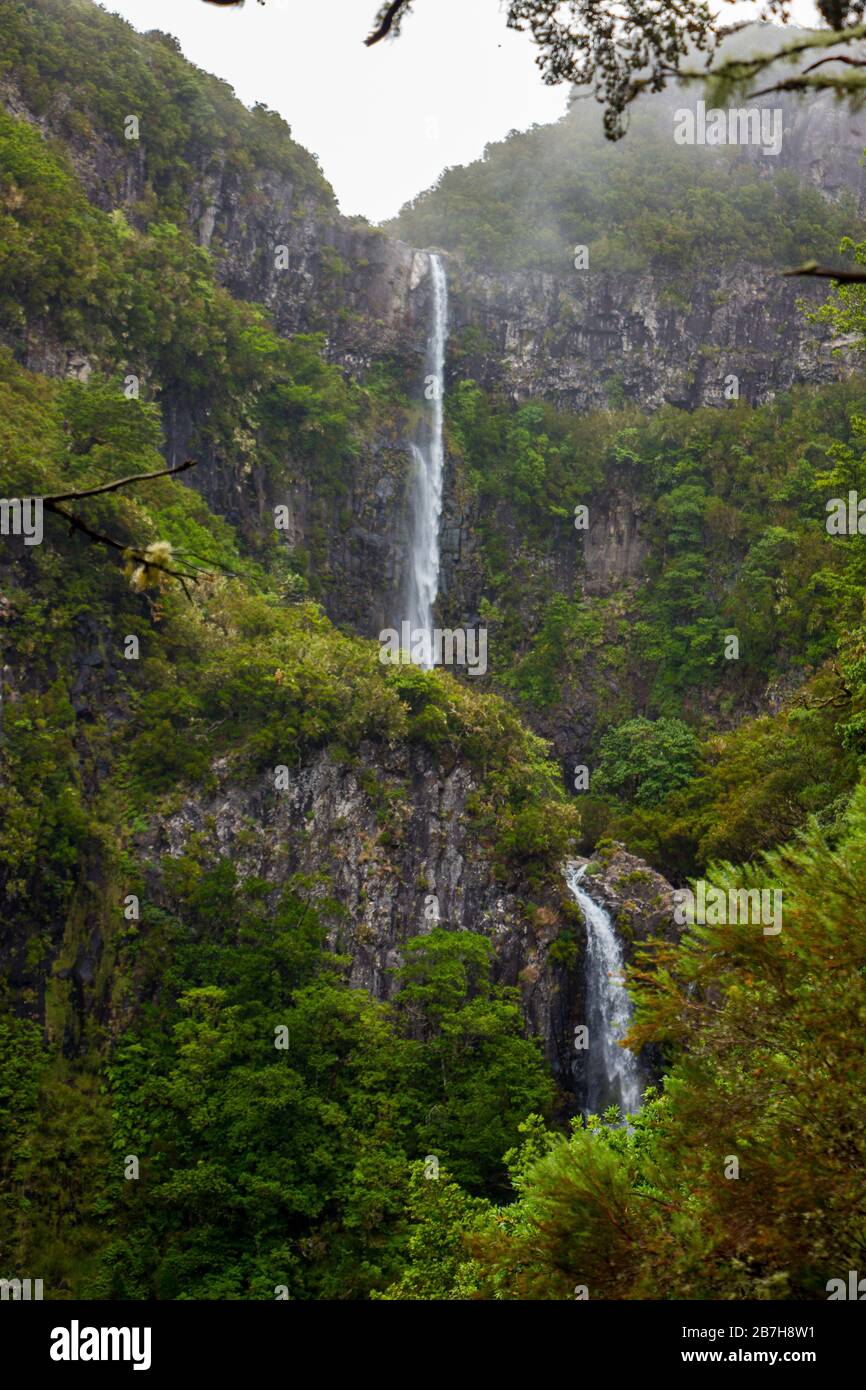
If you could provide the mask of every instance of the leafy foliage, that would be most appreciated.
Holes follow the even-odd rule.
[[[435,186],[408,203],[388,228],[414,245],[437,245],[462,254],[470,264],[488,271],[547,270],[565,279],[573,270],[575,245],[588,247],[590,268],[620,273],[667,272],[678,277],[709,264],[793,264],[805,258],[834,251],[856,216],[853,204],[831,205],[788,170],[763,171],[737,147],[712,149],[676,145],[672,139],[674,109],[690,100],[680,92],[674,102],[666,97],[643,101],[633,114],[627,140],[613,147],[604,139],[594,112],[578,101],[558,124],[511,132],[505,140],[486,146],[482,160],[445,170]]]
[[[857,379],[817,392],[795,391],[759,409],[568,414],[534,401],[514,406],[465,379],[447,393],[448,439],[466,506],[475,512],[497,695],[438,671],[382,666],[375,645],[336,630],[309,595],[321,578],[267,532],[240,536],[195,490],[166,477],[86,500],[88,518],[127,545],[161,546],[209,565],[191,606],[177,590],[132,590],[120,566],[48,515],[44,546],[2,545],[3,722],[0,740],[0,883],[5,903],[0,1027],[0,1254],[4,1267],[38,1269],[60,1296],[132,1299],[347,1299],[570,1298],[581,1283],[596,1297],[823,1297],[826,1278],[863,1265],[863,957],[860,898],[866,840],[866,558],[861,537],[826,534],[827,497],[866,491],[864,387]],[[334,202],[316,167],[272,112],[244,112],[223,85],[189,67],[165,34],[140,37],[89,3],[0,5],[1,77],[10,64],[29,108],[74,148],[98,136],[120,168],[126,115],[141,112],[147,165],[142,204],[120,213],[114,186],[92,202],[61,149],[28,124],[0,114],[0,428],[4,492],[39,496],[160,468],[166,425],[181,402],[191,413],[190,448],[221,476],[284,488],[302,478],[320,529],[331,523],[368,437],[404,410],[405,362],[377,363],[363,385],[343,379],[317,334],[281,339],[262,308],[235,301],[189,230],[191,188],[216,171],[245,200],[265,167],[288,180],[323,226]],[[638,1006],[631,1042],[660,1050],[669,1065],[663,1088],[627,1128],[615,1113],[551,1129],[556,1097],[536,1039],[526,1038],[516,989],[495,984],[490,940],[441,926],[404,942],[387,1004],[351,986],[343,913],[325,877],[294,875],[278,890],[191,838],[145,882],[136,849],[192,788],[207,797],[223,774],[249,785],[325,751],[388,809],[406,789],[397,773],[379,787],[369,767],[404,743],[437,775],[466,769],[471,830],[502,882],[525,898],[548,885],[574,846],[580,819],[543,740],[523,726],[515,702],[545,721],[586,684],[600,709],[593,793],[582,801],[585,839],[614,833],[680,881],[703,869],[722,885],[782,885],[783,933],[706,926],[646,948],[631,979]],[[669,142],[669,111],[657,105],[628,147],[605,151],[574,112],[553,131],[514,135],[404,211],[398,225],[412,240],[450,245],[489,268],[567,268],[575,242],[588,244],[595,267],[681,269],[731,254],[769,265],[829,247],[850,211],[728,152],[698,166]],[[581,591],[578,564],[557,565],[578,505],[609,509],[620,495],[639,507],[648,547],[647,582],[609,595]],[[90,381],[45,380],[18,362],[73,343],[92,359]],[[844,288],[819,314],[838,333],[866,337],[866,296]],[[569,925],[549,951],[563,971],[575,968],[580,938]],[[94,974],[116,1030],[75,1002]],[[490,350],[480,330],[468,328],[454,351],[458,363]],[[142,921],[118,920],[130,881],[142,898]],[[545,910],[523,900],[528,930],[546,931]],[[721,639],[738,634],[741,660],[727,668]],[[123,659],[127,634],[139,636],[140,660]],[[124,393],[128,373],[141,377],[142,400]]]
[[[476,1297],[503,1299],[570,1299],[581,1292],[592,1299],[826,1299],[827,1281],[862,1266],[864,1257],[863,1132],[858,1117],[866,1090],[866,1069],[861,1042],[864,983],[860,890],[866,842],[866,799],[860,787],[835,852],[817,827],[749,875],[722,866],[712,877],[722,887],[774,882],[783,895],[783,930],[767,937],[755,925],[691,927],[679,947],[659,942],[647,948],[636,976],[638,1010],[629,1042],[662,1044],[672,1057],[662,1094],[649,1093],[642,1111],[624,1129],[616,1112],[573,1123],[571,1135],[548,1131],[539,1119],[528,1119],[510,1165],[517,1198],[510,1206],[475,1212],[452,1203],[433,1214],[428,1206],[414,1210],[413,1271],[397,1287],[408,1297],[456,1297],[468,1286]]]
[[[102,139],[129,158],[131,144],[124,139],[127,116],[139,116],[142,142],[146,148],[150,205],[140,210],[147,216],[158,201],[164,216],[185,227],[193,183],[203,173],[219,171],[223,179],[236,180],[240,193],[251,195],[259,169],[269,168],[291,180],[300,193],[310,193],[325,210],[333,205],[335,197],[312,156],[291,140],[289,127],[278,114],[260,105],[246,111],[227,84],[199,70],[183,58],[173,37],[154,30],[142,36],[118,17],[85,0],[34,0],[27,4],[4,3],[0,17],[0,72],[13,72],[24,97],[36,116],[58,118],[58,133],[67,141]],[[119,203],[121,187],[103,189],[108,198]],[[58,89],[65,93],[61,112],[54,110]]]
[[[673,791],[688,783],[694,774],[701,747],[692,732],[681,720],[661,719],[655,722],[639,718],[627,721],[607,733],[601,741],[599,762],[594,781],[594,791],[625,799],[640,807],[656,805]]]

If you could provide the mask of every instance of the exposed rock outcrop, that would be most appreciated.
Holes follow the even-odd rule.
[[[655,937],[676,941],[683,930],[674,920],[674,889],[666,879],[641,859],[630,853],[619,842],[602,842],[590,859],[577,859],[577,864],[587,864],[584,886],[591,897],[606,908],[624,944],[624,953],[627,960],[633,958],[636,944]]]
[[[629,400],[649,410],[668,402],[690,409],[702,405],[727,406],[733,380],[739,398],[762,402],[796,382],[826,383],[848,368],[824,328],[808,324],[795,305],[800,297],[817,304],[827,292],[820,284],[783,280],[775,267],[741,264],[724,267],[713,259],[689,272],[613,273],[564,265],[561,273],[483,273],[442,251],[448,270],[451,330],[446,377],[470,376],[518,401],[539,398],[578,412]],[[236,296],[266,304],[280,333],[322,332],[327,356],[348,374],[362,377],[377,360],[397,364],[401,380],[420,391],[430,305],[429,257],[358,219],[343,218],[324,182],[311,180],[307,155],[296,175],[266,167],[242,169],[218,150],[189,170],[188,229],[212,253],[221,282]],[[399,620],[406,571],[407,441],[392,422],[384,422],[353,464],[351,493],[335,501],[312,500],[316,485],[299,466],[296,481],[275,488],[266,471],[209,449],[199,406],[182,382],[163,382],[161,396],[169,462],[188,457],[194,439],[201,465],[190,479],[212,505],[248,533],[272,530],[274,504],[288,504],[294,517],[288,544],[308,558],[314,592],[334,620],[370,636]],[[145,123],[138,143],[92,119],[86,134],[75,134],[68,121],[69,100],[60,91],[42,112],[33,111],[7,74],[0,88],[6,108],[61,141],[92,202],[107,212],[119,208],[142,226],[156,206]],[[783,167],[831,200],[845,191],[866,198],[859,162],[862,139],[849,112],[825,99],[805,106],[783,98],[784,140],[777,160],[747,146],[742,151],[764,177]],[[573,537],[550,557],[559,591],[571,592],[582,567],[584,592],[604,595],[642,579],[646,547],[633,497],[622,491],[594,514],[581,556]],[[461,489],[460,467],[452,459],[446,468],[442,535],[441,614],[451,625],[477,623],[484,582],[477,549],[477,517]],[[34,324],[16,349],[30,368],[84,378],[100,365],[85,359],[77,344],[56,344]]]
[[[493,276],[457,272],[452,290],[456,329],[470,324],[485,334],[484,354],[469,353],[463,369],[487,386],[500,388],[518,402],[537,396],[565,409],[584,412],[627,399],[651,410],[668,403],[686,409],[727,403],[726,390],[759,405],[799,381],[820,383],[839,379],[840,367],[830,335],[809,328],[796,304],[801,299],[818,304],[827,296],[823,286],[803,287],[781,278],[777,268],[738,265],[692,275],[624,274],[586,270],[561,275],[518,272]]]
[[[534,892],[531,907],[519,878],[506,883],[497,872],[472,823],[468,802],[476,785],[471,771],[461,764],[445,772],[422,747],[366,745],[352,766],[324,752],[290,773],[288,788],[276,791],[272,775],[253,782],[238,781],[225,761],[215,767],[219,788],[207,796],[188,797],[154,823],[139,845],[151,900],[171,908],[171,895],[164,882],[160,863],[194,849],[202,863],[229,857],[241,879],[252,874],[272,885],[275,893],[297,873],[318,882],[312,893],[322,904],[333,899],[339,910],[325,911],[331,947],[351,957],[350,983],[383,1000],[391,996],[404,942],[439,925],[484,934],[493,946],[495,979],[519,989],[527,1030],[542,1037],[554,1070],[567,1090],[570,1037],[581,1007],[582,977],[578,953],[550,951],[570,920],[567,891],[557,878],[542,892]]]

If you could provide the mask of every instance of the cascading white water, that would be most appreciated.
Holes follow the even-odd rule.
[[[628,1030],[631,1016],[631,1002],[624,985],[624,965],[622,951],[607,911],[592,899],[581,885],[586,866],[568,864],[565,873],[567,884],[583,913],[587,929],[586,974],[586,1023],[589,1034],[585,1112],[599,1114],[612,1104],[618,1105],[623,1116],[635,1113],[640,1109],[643,1090],[636,1056],[619,1044]]]
[[[417,663],[428,669],[433,665],[433,609],[438,594],[440,562],[439,529],[441,515],[444,461],[443,422],[445,352],[448,328],[447,278],[440,257],[431,253],[429,257],[432,288],[432,319],[425,364],[425,398],[430,401],[431,408],[422,443],[411,445],[412,458],[410,564],[407,618],[412,631],[414,647],[417,634],[424,633],[423,658]]]

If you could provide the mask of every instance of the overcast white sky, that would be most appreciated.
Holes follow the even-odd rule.
[[[401,38],[366,49],[363,44],[378,8],[378,0],[268,0],[264,7],[250,0],[240,9],[222,8],[196,0],[100,0],[105,9],[120,14],[140,30],[161,29],[174,35],[191,61],[228,81],[247,105],[259,101],[279,111],[291,125],[296,140],[317,155],[345,214],[363,213],[375,222],[396,213],[403,202],[430,186],[445,167],[477,159],[486,144],[517,128],[558,119],[566,110],[566,88],[545,88],[536,69],[530,38],[506,29],[503,0],[417,0],[416,11],[407,18]],[[797,17],[805,24],[814,23],[815,9],[810,0],[794,0]],[[725,5],[725,14],[754,13],[757,5]]]

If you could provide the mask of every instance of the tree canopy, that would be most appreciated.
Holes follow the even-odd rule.
[[[700,0],[621,0],[612,6],[607,0],[509,0],[505,20],[510,29],[529,33],[537,49],[537,63],[547,85],[565,83],[584,89],[603,105],[605,134],[614,141],[626,134],[628,108],[641,93],[662,91],[671,82],[689,78],[716,79],[730,88],[749,86],[779,60],[796,68],[760,92],[788,90],[800,92],[830,90],[860,98],[866,93],[866,62],[861,41],[866,37],[866,0],[814,0],[819,25],[764,55],[721,52],[729,37],[751,26],[751,22],[725,23],[727,12]],[[367,47],[399,36],[404,21],[416,7],[419,0],[384,0],[375,16]],[[791,24],[792,0],[765,0],[758,20],[784,27]],[[205,0],[220,6],[242,5],[244,0]]]

